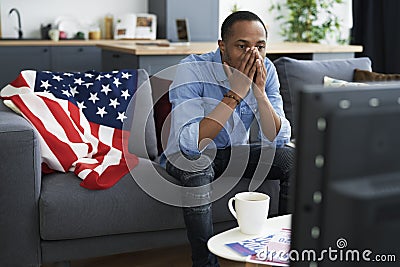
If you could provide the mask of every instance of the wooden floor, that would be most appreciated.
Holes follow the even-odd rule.
[[[130,253],[103,257],[73,261],[71,263],[71,267],[191,267],[190,250],[189,246],[179,246],[164,249],[150,250],[142,252]],[[221,267],[244,267],[255,266],[249,264],[229,261],[220,258],[219,261]],[[41,267],[55,267],[55,264],[46,264]]]

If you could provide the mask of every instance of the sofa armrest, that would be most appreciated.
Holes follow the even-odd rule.
[[[40,260],[40,246],[38,200],[40,192],[41,184],[40,152],[36,133],[33,127],[24,118],[5,108],[2,102],[0,102],[0,157],[1,161],[0,166],[0,266],[39,266]]]

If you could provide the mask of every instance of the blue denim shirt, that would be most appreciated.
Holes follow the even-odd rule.
[[[219,104],[223,97],[230,89],[229,81],[221,63],[220,49],[216,51],[201,55],[191,55],[182,60],[180,64],[177,66],[174,80],[170,87],[169,94],[169,98],[172,105],[171,124],[167,147],[161,157],[160,164],[165,167],[166,157],[167,156],[180,151],[189,156],[196,156],[203,152],[198,150],[199,122]],[[246,96],[235,109],[234,112],[215,139],[205,148],[224,148],[231,146],[247,144],[249,139],[249,128],[255,117],[258,121],[260,117],[256,99],[251,88]],[[291,128],[289,122],[285,117],[283,106],[282,98],[279,92],[279,82],[275,67],[269,59],[265,58],[264,62],[267,72],[267,77],[265,89],[266,94],[271,103],[281,120],[281,129],[273,142],[269,141],[260,130],[258,134],[258,138],[261,142],[280,147],[289,142],[291,134]]]

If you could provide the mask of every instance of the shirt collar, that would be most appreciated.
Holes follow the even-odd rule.
[[[219,48],[218,47],[214,54],[212,61],[216,63],[220,63],[214,65],[214,69],[217,81],[219,82],[226,81],[228,78],[224,70],[222,63],[221,57],[221,53]]]

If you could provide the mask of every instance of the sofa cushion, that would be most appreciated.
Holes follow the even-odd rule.
[[[155,159],[158,153],[157,150],[157,144],[153,110],[152,89],[148,75],[146,71],[142,69],[138,69],[138,87],[133,100],[128,107],[127,113],[133,113],[131,126],[127,125],[130,129],[129,152],[141,157]],[[129,130],[126,127],[125,130]]]
[[[367,85],[366,83],[352,82],[350,82],[338,79],[335,79],[328,76],[326,76],[324,77],[324,81],[323,83],[325,87],[336,87],[334,88],[343,87],[350,87],[359,86],[363,86]]]
[[[295,103],[295,95],[297,91],[301,89],[306,85],[310,85],[323,84],[324,75],[337,79],[348,81],[352,81],[355,68],[371,71],[371,62],[369,58],[354,58],[348,59],[326,60],[319,61],[307,60],[298,60],[286,57],[282,57],[274,61],[277,71],[280,83],[280,90],[283,100],[285,113],[292,126],[292,133],[296,133],[296,124],[294,111],[296,110]]]
[[[364,70],[359,69],[355,69],[354,71],[354,75],[353,80],[356,82],[368,82],[387,81],[396,81],[400,80],[400,74],[386,74],[380,73]]]
[[[136,183],[130,174],[125,175],[117,184],[106,190],[88,190],[79,186],[81,180],[72,173],[62,174],[58,173],[47,175],[43,177],[41,194],[39,202],[40,216],[40,231],[42,239],[49,240],[72,239],[126,233],[179,228],[184,225],[180,209],[161,203],[147,195]],[[141,158],[138,165],[131,172],[140,171],[149,160]]]
[[[45,240],[60,240],[93,237],[117,234],[158,231],[170,229],[181,229],[185,227],[181,208],[165,204],[149,196],[136,182],[130,174],[126,175],[114,186],[106,190],[88,190],[78,185],[82,181],[72,173],[62,174],[58,173],[43,176],[41,193],[39,201],[40,227],[41,238]],[[213,204],[213,212],[214,222],[224,222],[234,220],[227,207],[227,200],[237,192],[247,191],[249,179],[242,179],[234,189]],[[178,183],[175,179],[167,175],[164,169],[157,164],[141,158],[138,165],[132,171],[133,176],[151,180],[151,175],[146,175],[149,165],[153,167],[171,182]],[[279,189],[279,180],[266,180],[259,190],[271,195],[270,214],[276,214],[278,209]]]

